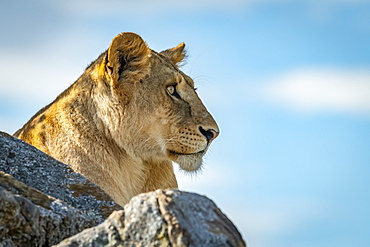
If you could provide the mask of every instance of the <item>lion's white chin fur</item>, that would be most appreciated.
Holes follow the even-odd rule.
[[[202,162],[203,154],[195,154],[191,155],[176,155],[177,157],[173,161],[178,164],[182,170],[189,172],[194,172],[200,169],[202,165]]]

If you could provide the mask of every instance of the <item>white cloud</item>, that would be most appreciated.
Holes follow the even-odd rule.
[[[264,88],[263,92],[264,98],[271,102],[279,104],[298,111],[311,112],[323,111],[340,112],[370,115],[370,70],[366,69],[352,69],[330,68],[305,68],[289,72],[281,76],[274,79]]]

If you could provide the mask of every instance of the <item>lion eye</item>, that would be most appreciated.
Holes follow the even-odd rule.
[[[172,95],[175,93],[175,87],[173,86],[168,86],[167,89],[168,93]]]
[[[178,94],[176,90],[176,86],[174,85],[169,86],[167,87],[167,91],[170,95],[175,97],[179,99],[181,99],[180,95]]]

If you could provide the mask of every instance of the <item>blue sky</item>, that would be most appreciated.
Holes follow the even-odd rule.
[[[3,1],[0,5],[0,130],[12,133],[22,126],[36,111],[48,103],[78,78],[88,64],[107,48],[112,38],[120,32],[131,31],[140,34],[154,50],[161,51],[185,41],[189,54],[189,59],[183,70],[195,79],[199,95],[219,124],[222,133],[213,144],[201,173],[191,176],[178,172],[180,188],[206,195],[213,200],[237,226],[249,245],[257,247],[281,246],[366,246],[370,240],[370,192],[370,1],[331,0],[311,1],[245,1],[239,0],[221,1],[217,0],[159,1]]]

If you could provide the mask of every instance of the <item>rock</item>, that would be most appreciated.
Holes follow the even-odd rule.
[[[136,196],[124,207],[124,211],[117,205],[97,186],[90,182],[81,175],[74,172],[66,165],[56,160],[33,147],[5,133],[0,132],[0,247],[27,246],[78,246],[246,246],[239,232],[229,219],[222,213],[212,201],[203,196],[177,190],[159,190]]]
[[[66,203],[46,195],[41,192],[30,187],[17,180],[10,175],[0,171],[0,246],[49,246],[58,242],[96,224],[96,220],[76,209],[67,205]]]
[[[37,149],[5,133],[0,132],[0,247],[5,246],[49,246],[57,243],[66,238],[76,234],[86,228],[94,226],[102,222],[114,211],[122,208],[113,202],[111,198],[98,187],[81,175],[74,172],[66,165],[56,160]]]
[[[116,211],[103,223],[95,227],[86,230],[74,236],[63,241],[56,246],[60,247],[91,246],[246,246],[246,245],[239,232],[229,219],[222,213],[212,201],[205,197],[193,193],[183,192],[176,190],[157,190],[157,191],[139,195],[135,197],[124,207],[124,211]]]
[[[84,212],[99,223],[105,219],[115,210],[121,209],[104,191],[81,175],[75,172],[68,166],[58,161],[30,145],[3,132],[0,132],[0,170],[11,175],[21,182],[46,194],[65,202],[69,205]]]

